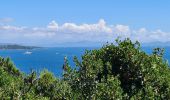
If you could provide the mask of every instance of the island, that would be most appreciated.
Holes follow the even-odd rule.
[[[0,44],[0,49],[4,49],[2,50],[7,49],[30,49],[28,50],[33,49],[40,48],[42,47],[32,46],[26,46],[15,44]]]

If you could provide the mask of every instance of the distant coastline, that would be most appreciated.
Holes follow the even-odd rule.
[[[31,46],[26,46],[15,44],[0,44],[0,49],[6,50],[11,49],[16,49],[14,50],[19,49],[28,49],[26,50],[30,49],[28,50],[33,49],[41,48],[43,47]]]

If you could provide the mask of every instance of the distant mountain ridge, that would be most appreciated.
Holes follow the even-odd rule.
[[[143,46],[149,47],[147,46],[152,47],[169,47],[170,45],[170,41],[168,42],[161,42],[157,41],[157,42],[144,43],[142,43],[142,47]]]
[[[0,49],[33,49],[45,47],[101,47],[106,44],[108,43],[106,42],[100,42],[84,41],[81,41],[77,42],[72,42],[56,43],[51,44],[48,46],[44,45],[36,46],[31,46],[20,44],[4,43],[0,43]],[[142,47],[170,47],[170,40],[169,42],[165,42],[155,41],[157,42],[142,43],[141,44]],[[107,42],[110,43],[114,43],[112,42]]]
[[[7,44],[3,43],[0,43],[0,49],[31,49],[40,48],[42,47],[32,46],[25,46],[16,44],[12,44],[6,43]]]

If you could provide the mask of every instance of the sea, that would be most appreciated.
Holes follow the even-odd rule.
[[[55,48],[41,48],[29,50],[0,50],[0,56],[3,57],[10,57],[10,58],[16,67],[22,72],[28,74],[32,72],[30,71],[36,71],[39,75],[42,70],[47,70],[51,72],[56,76],[57,76],[61,77],[63,72],[62,68],[64,63],[64,59],[65,55],[68,59],[69,63],[72,67],[75,67],[75,65],[73,61],[74,56],[77,56],[81,61],[81,57],[84,53],[86,49],[87,50],[99,49],[99,47],[57,47]],[[170,61],[170,47],[164,47],[165,51],[165,52],[164,56],[165,60]],[[150,54],[152,53],[153,47],[142,47],[142,50]]]

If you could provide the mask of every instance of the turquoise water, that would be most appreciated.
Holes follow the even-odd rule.
[[[41,70],[46,69],[47,69],[55,74],[55,75],[60,76],[62,75],[62,66],[64,62],[64,57],[67,56],[69,60],[70,65],[75,66],[73,62],[73,57],[76,56],[80,59],[82,54],[84,53],[85,49],[91,50],[95,48],[87,48],[77,47],[73,48],[69,47],[71,48],[45,48],[29,50],[29,52],[32,52],[32,54],[26,54],[24,53],[28,50],[0,50],[0,56],[5,57],[10,57],[14,63],[17,67],[19,69],[23,72],[28,73],[30,73],[32,69],[33,70],[37,71],[39,73]],[[164,57],[170,61],[170,47],[165,47],[165,55]],[[148,53],[151,53],[152,51],[152,47],[145,47],[142,49]]]

